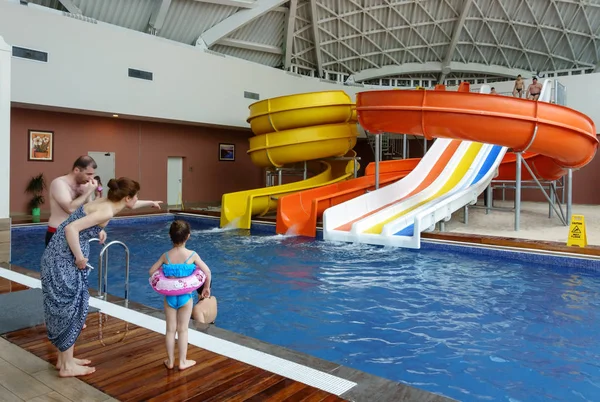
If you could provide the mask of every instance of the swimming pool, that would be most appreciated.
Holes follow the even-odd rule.
[[[212,269],[214,277],[213,292],[219,300],[218,326],[232,331],[464,401],[494,400],[509,401],[564,400],[593,400],[600,390],[599,301],[600,277],[595,269],[582,269],[508,259],[504,253],[493,256],[436,249],[406,250],[320,241],[306,238],[274,235],[268,232],[226,231],[215,228],[218,221],[187,218],[194,230],[188,246],[197,251]],[[168,235],[169,217],[146,219],[113,221],[108,230],[110,240],[123,240],[131,250],[130,299],[159,309],[163,299],[148,286],[148,269],[170,245]],[[44,228],[13,229],[12,263],[37,270],[43,249]],[[123,297],[124,266],[122,250],[110,251],[109,292]],[[96,267],[99,247],[95,244],[90,261]]]

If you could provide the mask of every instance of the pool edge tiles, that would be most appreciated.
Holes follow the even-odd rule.
[[[428,239],[427,241],[422,241],[422,249],[426,250],[453,251],[464,253],[500,258],[506,258],[523,262],[553,265],[568,268],[574,268],[593,271],[600,272],[600,258],[598,257],[553,251],[539,250],[527,248],[518,248],[502,246],[486,245],[478,245],[470,243]]]
[[[411,401],[450,402],[455,400],[449,397],[399,382],[393,381],[295,351],[290,351],[296,359],[287,359],[289,349],[271,344],[211,325],[204,331],[190,324],[189,343],[196,346],[308,385],[336,395],[348,401],[368,401],[374,394],[378,401]],[[144,312],[116,304],[118,297],[110,296],[116,300],[112,302],[90,297],[90,306],[96,308],[101,312],[161,334],[165,334],[164,313],[156,308],[151,312]],[[0,276],[15,282],[24,284],[33,289],[42,287],[40,280],[19,272],[0,266]],[[256,344],[244,346],[244,338],[263,344],[263,348],[256,348]],[[298,358],[307,362],[298,362]],[[225,332],[230,336],[222,336]]]

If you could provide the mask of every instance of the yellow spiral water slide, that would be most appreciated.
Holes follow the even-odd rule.
[[[343,91],[325,91],[278,97],[257,102],[249,106],[251,116],[247,119],[255,136],[250,139],[249,155],[254,164],[260,167],[281,167],[309,160],[308,169],[318,173],[308,179],[286,184],[224,194],[222,198],[220,222],[220,227],[250,228],[252,216],[262,216],[277,209],[277,199],[281,196],[304,190],[335,183],[353,177],[355,160],[340,160],[328,159],[342,156],[353,157],[357,154],[353,150],[358,136],[356,110],[349,96]]]

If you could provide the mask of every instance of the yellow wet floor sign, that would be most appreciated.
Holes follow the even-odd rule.
[[[567,246],[572,246],[587,247],[587,237],[584,216],[582,215],[572,215],[571,222],[569,230],[569,234],[567,242]]]

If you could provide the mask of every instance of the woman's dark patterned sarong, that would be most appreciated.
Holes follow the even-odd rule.
[[[75,264],[75,258],[67,243],[64,230],[66,226],[72,222],[85,216],[82,205],[68,217],[57,229],[42,257],[41,266],[41,279],[45,319],[48,337],[51,343],[63,352],[73,346],[81,331],[87,317],[89,297],[88,282],[89,268],[82,270],[78,269]],[[97,237],[102,228],[97,225],[80,232],[79,240],[83,254],[87,259],[90,250],[89,239]]]

